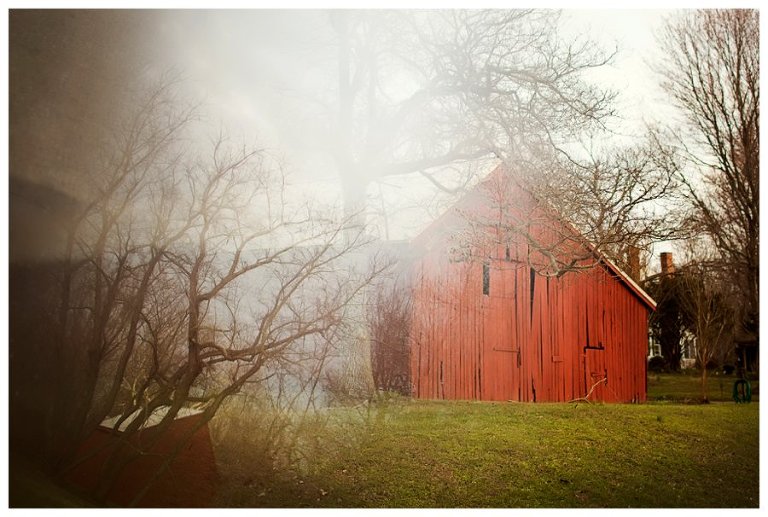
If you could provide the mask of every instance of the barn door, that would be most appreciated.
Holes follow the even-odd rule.
[[[607,381],[607,371],[605,367],[605,349],[602,346],[598,347],[585,347],[585,366],[584,393],[589,396],[589,400],[605,400],[605,392]]]
[[[485,327],[484,346],[485,355],[484,366],[485,375],[483,379],[483,399],[503,401],[512,400],[520,400],[520,371],[521,361],[519,345],[516,341],[513,329],[513,322],[508,310],[487,307],[485,311],[486,323]]]

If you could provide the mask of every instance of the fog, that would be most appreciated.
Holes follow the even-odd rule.
[[[200,102],[199,140],[205,143],[212,133],[222,132],[232,139],[264,148],[282,161],[291,178],[291,199],[300,204],[308,199],[340,207],[346,198],[362,195],[345,193],[343,187],[366,189],[365,209],[372,233],[386,239],[410,239],[457,199],[458,192],[444,193],[417,171],[384,176],[374,170],[382,151],[391,155],[423,153],[425,149],[403,148],[404,136],[418,142],[441,137],[428,131],[419,136],[420,124],[408,123],[397,139],[379,143],[365,120],[386,120],[372,110],[390,110],[423,84],[412,35],[434,30],[436,17],[422,12],[414,21],[399,17],[402,11],[350,12],[360,29],[352,32],[353,81],[365,81],[370,64],[363,52],[370,51],[381,67],[374,92],[364,92],[352,105],[351,135],[340,134],[338,13],[320,10],[157,11],[16,13],[11,22],[11,175],[78,198],[83,156],[97,152],[97,133],[108,130],[128,92],[165,73],[175,73],[187,102]],[[647,62],[655,57],[653,34],[668,11],[575,11],[564,11],[556,34],[565,41],[594,40],[607,55],[618,49],[611,64],[584,71],[586,81],[619,91],[609,138],[631,141],[660,110],[657,81]],[[448,163],[429,171],[452,189],[491,171],[494,156],[485,159]],[[353,145],[352,155],[360,160],[356,167],[340,167],[338,148]],[[12,256],[24,255],[21,243],[12,247]],[[404,25],[408,23],[422,24],[415,33]],[[12,231],[13,239],[29,232]]]

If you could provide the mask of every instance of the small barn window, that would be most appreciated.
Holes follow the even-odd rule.
[[[487,261],[483,263],[483,295],[489,295],[490,283],[490,265]]]
[[[529,281],[530,289],[530,314],[531,322],[533,321],[534,311],[534,304],[536,276],[536,272],[532,266],[530,269],[530,283]]]

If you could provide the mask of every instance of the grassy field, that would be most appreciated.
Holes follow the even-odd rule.
[[[754,403],[737,405],[729,399],[733,378],[722,381],[714,377],[710,382],[711,405],[698,404],[698,378],[684,375],[649,376],[649,403],[636,405],[604,404],[540,404],[413,401],[396,397],[378,405],[332,409],[304,422],[297,432],[279,433],[286,423],[267,419],[261,409],[252,414],[220,415],[228,432],[214,426],[215,449],[221,477],[215,506],[236,507],[757,507],[759,503],[759,384],[753,380]],[[10,480],[11,506],[90,506],[87,500],[69,493],[29,465],[14,462]],[[272,440],[263,440],[271,432]]]
[[[757,507],[759,503],[758,403],[714,402],[708,405],[690,403],[697,398],[698,380],[676,374],[649,378],[649,395],[659,401],[640,405],[554,404],[400,401],[387,403],[351,427],[328,425],[315,431],[313,448],[293,472],[269,472],[267,477],[243,467],[242,448],[238,457],[241,467],[237,474],[222,465],[223,482],[217,504],[223,506],[295,507]],[[354,420],[354,410],[339,410],[337,421]],[[722,396],[712,390],[711,400],[730,400],[730,392]]]

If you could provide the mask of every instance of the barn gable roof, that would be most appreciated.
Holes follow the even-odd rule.
[[[458,210],[464,205],[468,204],[469,199],[478,195],[480,187],[490,179],[509,171],[501,164],[494,168],[491,173],[441,215],[431,223],[420,233],[411,240],[411,245],[417,247],[427,247],[430,241],[434,239],[451,227],[451,222],[459,219]],[[636,296],[651,311],[655,310],[657,305],[654,299],[644,290],[625,272],[601,252],[585,238],[581,240],[584,245],[596,258],[603,267],[618,278],[622,284]],[[509,173],[509,178],[516,182],[518,186],[532,196],[537,203],[543,203],[525,185],[523,181],[516,175]],[[573,225],[566,220],[561,214],[554,215],[576,235],[580,235]]]

